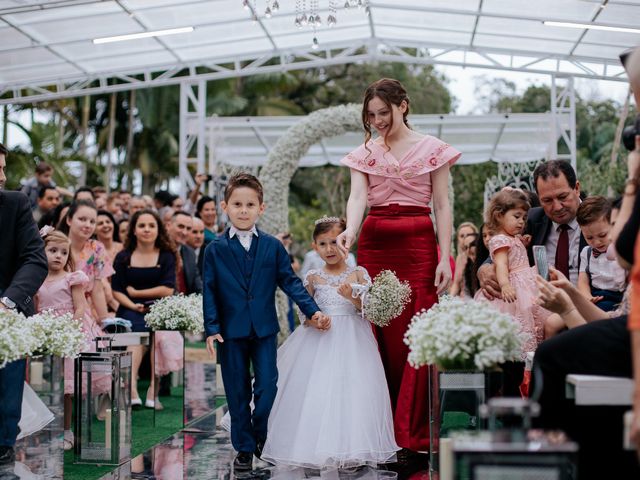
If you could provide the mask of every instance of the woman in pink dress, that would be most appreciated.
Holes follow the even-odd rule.
[[[96,352],[94,338],[104,334],[90,315],[84,292],[89,282],[87,276],[81,271],[74,271],[73,264],[70,253],[70,241],[66,235],[49,227],[44,227],[41,233],[45,243],[45,252],[47,256],[49,271],[47,278],[39,290],[37,296],[37,308],[39,312],[50,310],[57,314],[72,314],[74,319],[81,323],[85,338],[84,352]],[[71,429],[72,397],[74,393],[74,359],[67,358],[64,362],[64,431],[65,449],[70,449],[73,445],[73,436]],[[95,392],[106,393],[110,390],[110,379],[106,377],[94,377],[92,384]]]
[[[374,328],[389,387],[394,414],[395,441],[404,449],[397,457],[402,464],[408,456],[407,450],[422,451],[429,449],[428,368],[415,369],[407,363],[408,349],[403,340],[412,316],[418,311],[431,307],[437,300],[437,295],[447,290],[451,279],[450,250],[452,227],[452,216],[448,198],[449,167],[462,155],[456,149],[434,137],[420,134],[410,129],[408,124],[409,98],[405,89],[396,79],[382,79],[368,86],[364,96],[362,119],[365,132],[365,143],[345,157],[341,162],[351,168],[351,189],[347,207],[347,230],[337,237],[345,255],[354,242],[367,206],[371,208],[363,224],[358,243],[358,264],[366,268],[373,279],[383,269],[392,269],[401,280],[409,281],[412,291],[411,304],[385,328]],[[437,242],[428,206],[432,200],[437,224]],[[377,131],[378,138],[371,140],[371,127]],[[438,258],[438,244],[442,253]]]
[[[91,309],[90,313],[100,326],[101,321],[109,316],[106,298],[102,280],[114,274],[112,263],[107,251],[102,243],[91,238],[95,232],[97,220],[97,210],[94,203],[84,200],[79,200],[73,202],[64,218],[60,222],[59,229],[68,236],[71,242],[71,254],[76,270],[84,272],[89,281],[86,293],[88,302]]]

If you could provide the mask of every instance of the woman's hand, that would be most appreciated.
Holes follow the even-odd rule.
[[[346,258],[348,255],[350,249],[355,242],[356,234],[357,233],[352,230],[348,228],[343,232],[336,238],[337,246],[341,254]]]
[[[437,266],[435,274],[435,285],[437,289],[437,294],[439,295],[444,292],[448,289],[451,283],[452,278],[451,269],[448,257],[441,259]]]
[[[536,276],[536,282],[539,289],[538,304],[549,311],[556,313],[562,316],[570,312],[575,306],[568,294],[564,289],[558,287],[552,283],[545,280],[540,276]]]
[[[146,311],[146,307],[144,304],[138,303],[134,303],[134,310],[139,312],[140,313],[145,313]]]
[[[549,266],[549,276],[551,285],[552,285],[566,291],[573,290],[576,288],[567,278],[563,273],[553,267]]]
[[[512,303],[512,302],[516,301],[517,297],[515,289],[513,288],[511,284],[505,284],[505,285],[501,287],[501,290],[502,298],[505,302]]]
[[[127,286],[126,289],[126,291],[129,297],[131,298],[135,298],[137,297],[138,291],[134,288],[131,286]]]

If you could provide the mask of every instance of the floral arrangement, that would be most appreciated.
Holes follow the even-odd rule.
[[[43,312],[27,318],[22,314],[15,311],[4,310],[0,312],[0,359],[0,368],[10,362],[32,355],[54,355],[64,357],[76,357],[85,345],[85,339],[80,323],[74,320],[71,314],[59,315],[49,311]]]
[[[500,312],[486,302],[467,301],[457,298],[445,296],[434,306],[415,315],[405,335],[405,342],[409,347],[410,351],[408,359],[411,365],[417,368],[425,365],[434,364],[443,370],[484,370],[494,368],[497,364],[512,360],[519,360],[522,352],[522,345],[526,335],[521,333],[519,325],[508,315]]]
[[[155,331],[162,330],[174,330],[189,331],[195,333],[199,333],[204,331],[204,325],[202,299],[202,295],[194,294],[187,296],[181,294],[177,295],[164,297],[154,302],[149,311],[145,316],[146,325]]]
[[[32,334],[31,329],[24,315],[12,310],[0,310],[0,341],[0,368],[2,368],[8,363],[24,357],[35,351],[38,345],[38,339]]]
[[[410,300],[411,293],[411,289],[408,282],[402,282],[396,277],[395,273],[389,270],[382,270],[374,279],[371,286],[363,299],[363,315],[372,323],[378,326],[383,327],[387,326],[392,320],[400,315]]]
[[[259,177],[265,193],[265,202],[269,207],[261,218],[260,225],[265,231],[274,234],[280,231],[287,231],[289,211],[289,185],[301,158],[306,154],[310,147],[324,139],[350,132],[361,132],[364,140],[361,116],[362,105],[356,104],[347,104],[317,110],[304,117],[299,122],[288,129],[278,140],[269,153],[268,160],[261,170]]]
[[[75,358],[85,347],[85,337],[83,333],[81,323],[73,319],[72,313],[58,315],[51,311],[45,311],[27,318],[26,321],[29,326],[32,336],[36,339],[37,345],[33,351],[33,355],[54,355],[62,357]]]

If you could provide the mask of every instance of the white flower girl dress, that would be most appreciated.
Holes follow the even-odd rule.
[[[345,282],[371,285],[371,279],[363,267],[349,267],[342,275],[331,275],[322,270],[309,270],[304,282],[305,286],[311,284],[314,291],[314,298],[324,313],[331,317],[331,328],[325,331],[303,326],[295,330],[278,351],[278,391],[269,419],[267,440],[261,457],[279,467],[301,467],[321,469],[347,468],[395,461],[395,452],[399,450],[394,437],[392,410],[384,370],[370,323],[362,317],[353,304],[337,292],[337,287]]]

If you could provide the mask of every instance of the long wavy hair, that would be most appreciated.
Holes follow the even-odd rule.
[[[137,223],[141,215],[151,215],[156,221],[158,229],[158,235],[155,241],[155,247],[162,251],[168,251],[174,253],[178,259],[176,246],[169,237],[165,227],[159,216],[155,211],[148,209],[144,209],[134,213],[129,223],[127,237],[124,246],[124,250],[126,250],[130,253],[133,253],[137,247],[137,239],[135,235],[135,231]]]
[[[399,108],[403,100],[407,103],[407,108],[403,115],[403,121],[406,126],[410,128],[407,117],[409,113],[410,100],[406,90],[402,84],[397,80],[388,78],[382,78],[368,86],[364,93],[362,115],[362,121],[365,132],[365,148],[371,153],[366,146],[372,135],[371,126],[368,116],[368,108],[369,102],[375,97],[377,97],[392,111],[392,104]],[[393,115],[391,119],[387,133],[393,128]],[[384,143],[388,151],[390,148],[387,143],[386,134],[384,138]]]

